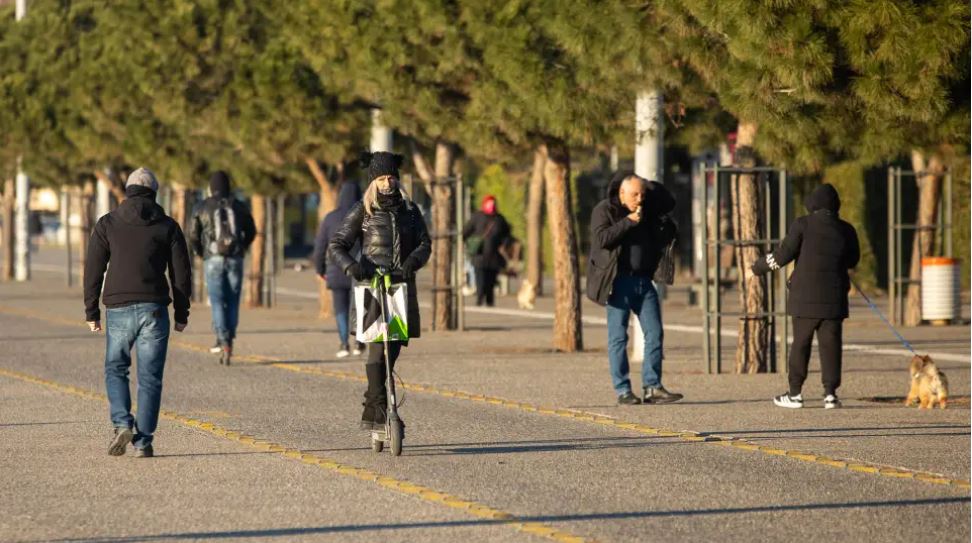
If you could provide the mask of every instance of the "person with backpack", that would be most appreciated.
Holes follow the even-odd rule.
[[[212,325],[216,338],[216,344],[211,348],[211,352],[220,355],[220,363],[229,365],[238,323],[243,274],[243,260],[246,252],[256,236],[256,228],[251,214],[245,205],[234,197],[231,191],[230,177],[224,171],[216,171],[210,179],[210,196],[194,208],[190,232],[190,243],[195,254],[203,258],[206,284],[212,311]]]
[[[155,175],[147,168],[137,168],[127,179],[125,192],[126,198],[116,209],[100,218],[92,232],[87,249],[83,278],[86,321],[92,333],[102,331],[100,300],[106,307],[105,325],[106,341],[104,372],[111,421],[114,428],[107,454],[114,456],[124,455],[129,444],[133,444],[136,458],[154,457],[153,438],[160,412],[163,376],[170,334],[170,320],[167,306],[172,303],[175,332],[183,332],[188,324],[192,283],[191,262],[182,229],[155,201],[159,185]],[[133,348],[137,355],[137,413],[133,417],[129,378]]]
[[[806,379],[813,339],[816,333],[819,346],[825,409],[839,408],[841,404],[836,394],[841,382],[842,352],[842,323],[849,315],[848,294],[851,286],[848,271],[858,264],[860,257],[859,241],[855,227],[839,218],[840,199],[835,187],[825,183],[815,189],[806,201],[807,215],[797,218],[790,227],[785,238],[775,250],[755,262],[751,268],[752,274],[761,275],[778,270],[795,260],[795,268],[788,281],[789,299],[788,312],[793,322],[793,341],[788,362],[789,391],[772,399],[776,406],[787,408],[803,408],[802,387]]]
[[[502,252],[503,247],[510,240],[510,228],[508,222],[498,211],[495,196],[487,195],[482,199],[481,208],[467,222],[463,230],[463,234],[469,259],[473,265],[477,294],[476,306],[486,305],[492,307],[495,303],[495,288],[499,273],[505,269],[507,261]]]
[[[327,214],[321,224],[315,240],[313,259],[317,274],[331,292],[333,309],[340,341],[340,347],[336,354],[336,358],[344,358],[353,353],[356,357],[363,352],[363,344],[356,341],[352,352],[349,342],[349,318],[352,299],[353,280],[333,260],[327,257],[328,244],[355,204],[361,200],[361,190],[356,182],[345,182],[339,187],[337,208]]]

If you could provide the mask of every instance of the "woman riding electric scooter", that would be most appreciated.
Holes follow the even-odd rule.
[[[404,160],[403,156],[386,152],[362,153],[361,162],[363,171],[367,172],[370,183],[361,202],[353,207],[328,245],[328,256],[334,263],[357,281],[371,280],[379,270],[391,273],[394,282],[407,282],[407,319],[409,338],[419,338],[421,327],[415,280],[415,273],[425,265],[431,255],[431,241],[421,212],[402,189],[399,180],[399,168]],[[360,428],[370,431],[384,429],[386,413],[386,369],[383,343],[369,343],[366,370],[368,382]],[[389,367],[393,367],[406,342],[388,342]],[[351,251],[359,241],[361,249],[360,261],[356,261]]]

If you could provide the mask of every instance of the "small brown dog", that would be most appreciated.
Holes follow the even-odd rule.
[[[910,366],[911,386],[905,401],[905,406],[911,406],[917,400],[921,409],[933,408],[937,404],[942,409],[946,408],[948,393],[948,382],[944,373],[939,370],[929,356],[921,356],[915,355],[911,361]]]

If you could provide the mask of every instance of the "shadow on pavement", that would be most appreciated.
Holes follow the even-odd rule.
[[[515,517],[509,520],[474,520],[322,526],[314,527],[227,531],[169,533],[139,536],[132,536],[50,539],[42,541],[53,541],[59,543],[97,543],[146,542],[187,539],[196,540],[214,539],[292,537],[319,534],[351,533],[373,531],[378,532],[392,530],[502,525],[518,522],[534,522],[547,523],[616,520],[673,517],[689,517],[768,513],[887,508],[932,506],[954,504],[969,504],[968,496],[904,500],[757,506],[736,508],[644,511]]]

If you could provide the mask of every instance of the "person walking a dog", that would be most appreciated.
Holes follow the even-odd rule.
[[[786,408],[803,408],[802,388],[806,379],[814,334],[818,338],[824,393],[824,408],[829,409],[841,407],[837,392],[841,382],[842,352],[842,323],[848,316],[848,294],[851,286],[848,271],[858,264],[860,257],[859,241],[855,227],[839,218],[840,200],[836,189],[828,183],[815,188],[805,204],[809,214],[796,219],[778,248],[754,263],[751,270],[756,276],[780,269],[795,260],[795,269],[788,280],[789,294],[788,312],[793,322],[793,341],[788,362],[789,391],[772,399],[775,405]]]

